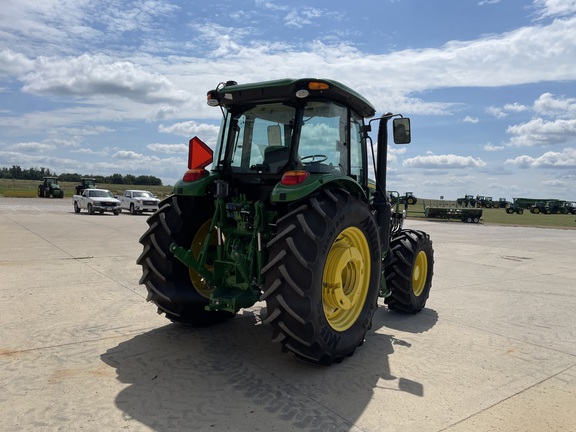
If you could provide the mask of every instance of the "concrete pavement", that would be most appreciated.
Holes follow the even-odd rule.
[[[326,368],[309,366],[280,351],[280,345],[270,342],[271,328],[262,324],[264,303],[244,311],[225,324],[205,329],[193,329],[171,324],[145,301],[146,289],[138,284],[141,270],[134,262],[142,250],[138,240],[146,228],[146,216],[73,214],[71,199],[56,200],[0,198],[0,368],[2,387],[0,394],[1,431],[94,431],[367,431],[576,431],[576,230],[505,227],[445,222],[407,221],[406,226],[430,233],[435,249],[435,275],[427,309],[414,317],[388,312],[384,305],[378,310],[365,344],[341,364]]]

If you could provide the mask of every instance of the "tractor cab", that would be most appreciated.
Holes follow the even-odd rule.
[[[221,107],[223,115],[220,135],[214,152],[209,159],[202,158],[202,163],[194,165],[189,163],[190,172],[183,178],[196,180],[199,175],[207,175],[208,171],[200,171],[212,162],[211,170],[222,178],[239,186],[246,185],[263,187],[267,184],[271,191],[280,183],[277,193],[272,195],[273,200],[292,201],[291,193],[280,187],[300,185],[314,189],[319,187],[319,180],[328,176],[344,184],[350,190],[362,190],[368,195],[368,158],[366,141],[368,128],[363,120],[375,115],[375,109],[364,97],[336,81],[307,79],[292,80],[288,79],[265,83],[239,85],[234,82],[227,82],[208,92],[208,105]],[[393,135],[396,142],[406,143],[410,141],[409,119],[395,119]],[[196,138],[190,141],[190,161],[198,159],[193,153],[207,154],[207,147]],[[186,184],[178,184],[184,189]]]

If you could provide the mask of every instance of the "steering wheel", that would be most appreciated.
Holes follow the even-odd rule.
[[[325,155],[321,154],[317,154],[313,155],[309,155],[301,157],[301,159],[302,163],[307,164],[317,163],[321,163],[327,160],[329,158]]]

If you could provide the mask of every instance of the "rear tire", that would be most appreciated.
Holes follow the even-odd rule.
[[[202,327],[224,321],[234,316],[230,311],[207,311],[203,308],[209,303],[207,286],[201,286],[201,278],[176,258],[169,250],[170,244],[174,242],[183,247],[191,247],[192,243],[204,240],[194,238],[205,222],[210,220],[214,211],[213,201],[202,197],[188,197],[170,196],[159,203],[159,210],[147,219],[149,227],[139,240],[144,248],[137,262],[142,268],[143,274],[139,283],[146,286],[148,293],[147,300],[156,304],[159,313],[164,313],[171,321],[189,325]],[[202,290],[205,295],[199,294]]]
[[[78,206],[77,202],[74,202],[74,212],[76,213],[80,213],[80,208]]]
[[[390,261],[385,270],[387,288],[391,291],[391,295],[384,300],[390,309],[401,312],[414,314],[422,310],[429,296],[432,281],[434,261],[432,243],[427,233],[414,230],[402,230],[393,237],[390,243]]]
[[[264,322],[270,324],[273,330],[272,340],[282,344],[283,350],[293,352],[299,359],[316,364],[327,365],[352,355],[357,347],[363,343],[366,332],[371,327],[372,317],[377,307],[380,276],[380,247],[376,223],[366,204],[359,197],[342,190],[323,190],[313,195],[283,216],[277,222],[277,234],[267,245],[269,261],[262,271],[265,277],[265,291],[261,299],[266,301],[268,315]]]

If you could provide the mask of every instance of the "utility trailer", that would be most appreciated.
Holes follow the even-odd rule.
[[[479,223],[482,217],[483,209],[463,208],[437,207],[431,207],[427,206],[425,209],[425,217],[429,218],[448,219],[458,219],[463,222],[472,223]]]

